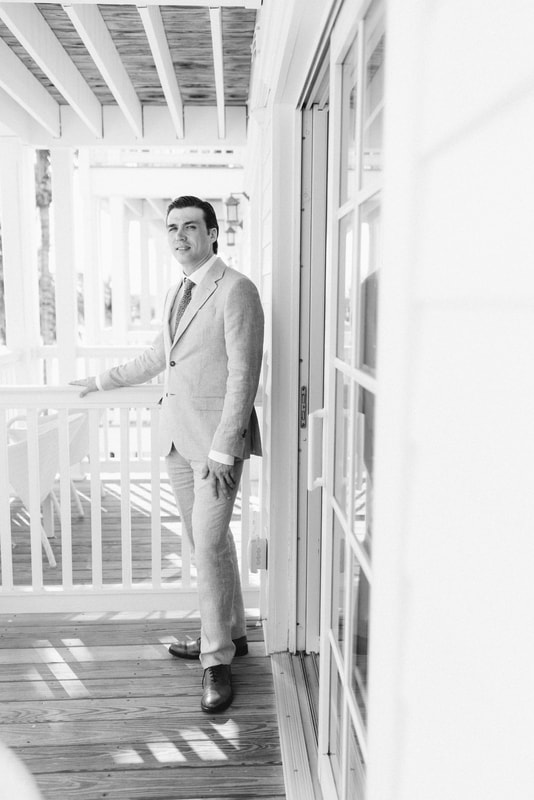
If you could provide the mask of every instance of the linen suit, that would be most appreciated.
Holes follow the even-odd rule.
[[[235,547],[229,525],[243,461],[252,454],[261,455],[260,433],[254,406],[262,360],[264,318],[257,290],[250,280],[217,258],[196,288],[173,337],[170,328],[171,311],[182,282],[171,287],[165,301],[162,329],[151,346],[138,356],[101,374],[98,381],[104,390],[146,382],[161,372],[165,372],[159,431],[160,453],[167,457],[167,467],[183,524],[195,554],[198,581],[202,645],[201,660],[203,668],[231,661],[234,651],[232,640],[245,635],[245,620]],[[235,457],[236,488],[230,501],[223,497],[213,498],[209,482],[199,476],[211,450]]]

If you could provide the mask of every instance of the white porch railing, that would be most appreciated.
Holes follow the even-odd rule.
[[[16,376],[17,367],[20,362],[19,356],[15,352],[11,351],[4,347],[0,347],[0,385],[12,384],[16,382]]]
[[[158,452],[159,386],[145,386],[91,394],[81,400],[78,387],[0,387],[0,554],[1,568],[0,605],[5,612],[41,611],[169,610],[198,608],[194,565],[165,476],[165,465]],[[259,579],[248,568],[248,543],[258,515],[259,461],[246,462],[232,527],[236,539],[246,607],[259,606]],[[79,469],[73,485],[84,488],[85,521],[81,523],[71,499],[72,462],[81,456],[80,418],[85,426],[87,456],[82,463],[83,481]],[[13,484],[13,455],[23,452],[27,473],[27,497]],[[52,566],[43,548],[43,525],[48,536],[56,566]],[[80,573],[74,558],[80,545],[86,549],[84,572]],[[18,509],[25,508],[25,524],[21,525],[12,510],[18,502]],[[113,501],[117,509],[112,523],[104,497]],[[48,490],[45,473],[52,476],[53,494],[43,496]],[[16,427],[18,444],[10,440]],[[142,520],[135,518],[136,509],[141,509]],[[20,544],[26,535],[30,546]],[[73,440],[72,430],[77,430],[77,440]],[[57,504],[54,524],[53,502]],[[110,558],[117,567],[113,573]],[[44,408],[48,416],[40,416]]]
[[[16,353],[5,348],[0,348],[0,386],[13,386],[24,381],[19,378],[27,372],[31,377],[26,377],[26,382],[33,381],[34,376],[37,382],[49,385],[56,385],[60,382],[59,369],[59,354],[57,345],[40,345],[30,352],[25,363],[21,353]],[[97,374],[108,368],[137,355],[145,349],[146,345],[106,345],[93,346],[79,345],[76,349],[76,363],[73,367],[72,378]],[[147,339],[151,338],[153,334],[147,333]]]

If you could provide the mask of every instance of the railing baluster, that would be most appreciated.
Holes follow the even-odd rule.
[[[109,453],[109,418],[111,411],[110,409],[106,409],[103,414],[102,423],[103,449],[104,456],[104,460],[108,460],[110,456]]]
[[[103,586],[102,548],[102,528],[101,495],[99,432],[100,411],[92,408],[89,412],[89,445],[90,475],[91,519],[92,585],[98,590]]]
[[[28,510],[30,515],[31,563],[32,571],[32,586],[34,590],[43,588],[43,576],[40,499],[39,453],[38,432],[38,412],[36,408],[28,409],[27,423],[28,472],[29,494]]]
[[[154,588],[161,588],[161,507],[160,474],[159,435],[159,409],[150,409],[151,473],[151,538],[152,542],[151,546],[152,554],[152,584]]]
[[[143,440],[142,436],[143,432],[142,426],[142,422],[144,411],[145,410],[141,408],[137,408],[135,414],[136,424],[137,446],[137,456],[139,461],[141,461],[143,454]]]
[[[130,408],[120,408],[120,465],[121,485],[120,489],[121,499],[121,550],[122,572],[122,583],[124,588],[131,588],[132,582],[132,545],[131,522],[130,493],[130,435],[129,426]]]
[[[10,492],[8,472],[8,452],[7,421],[5,409],[0,409],[0,548],[2,567],[2,590],[10,590],[13,586],[13,572],[10,503]]]
[[[239,556],[239,563],[242,583],[244,588],[248,588],[249,584],[248,555],[248,548],[250,525],[250,459],[246,459],[244,463],[241,484],[241,544]]]
[[[69,417],[67,409],[60,409],[58,417],[59,425],[59,451],[60,503],[61,554],[62,574],[62,580],[64,588],[72,589],[72,533],[70,475],[69,428]]]

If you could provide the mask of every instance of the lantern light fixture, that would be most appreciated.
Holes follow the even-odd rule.
[[[235,193],[232,193],[223,201],[226,209],[226,222],[230,225],[236,225],[242,227],[243,223],[239,216],[239,210],[240,200],[235,196],[236,194],[243,195],[248,201],[249,197],[245,192],[239,192]]]
[[[236,232],[234,228],[230,225],[225,231],[227,239],[227,244],[230,248],[231,247],[235,245],[235,238]]]

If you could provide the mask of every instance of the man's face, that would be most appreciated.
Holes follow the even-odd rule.
[[[213,243],[217,238],[217,232],[215,228],[208,230],[202,209],[194,207],[173,208],[167,218],[167,229],[169,245],[176,260],[180,263],[185,274],[189,275],[213,254]]]

